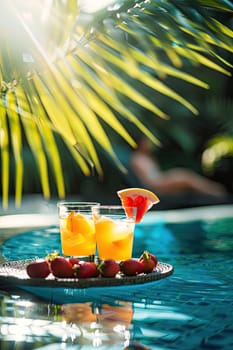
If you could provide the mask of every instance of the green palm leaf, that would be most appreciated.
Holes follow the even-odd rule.
[[[55,140],[56,132],[62,137],[67,147],[85,175],[90,175],[92,167],[102,176],[102,167],[96,147],[96,142],[104,149],[123,171],[124,169],[114,153],[114,149],[105,126],[109,127],[132,147],[136,146],[135,140],[120,120],[125,120],[140,130],[158,144],[158,140],[144,124],[142,116],[130,106],[134,105],[141,106],[149,111],[152,117],[167,118],[171,111],[163,109],[152,100],[150,92],[154,91],[180,104],[195,114],[199,113],[186,96],[182,96],[165,82],[167,77],[173,77],[203,88],[208,88],[207,84],[198,77],[188,75],[186,67],[201,65],[229,76],[228,69],[233,66],[224,56],[224,52],[232,53],[232,31],[215,16],[214,10],[232,13],[233,5],[227,0],[191,1],[172,0],[168,1],[158,0],[143,1],[131,0],[112,1],[116,6],[106,7],[94,13],[84,11],[86,1],[62,0],[40,2],[36,1],[10,0],[2,3],[0,43],[0,67],[1,89],[0,115],[1,175],[3,206],[7,206],[9,186],[9,164],[12,150],[15,163],[15,185],[16,205],[20,204],[23,187],[23,142],[27,142],[35,158],[44,196],[50,197],[48,162],[50,163],[60,198],[65,196],[65,186],[62,174],[62,163]]]
[[[38,129],[34,119],[30,111],[30,107],[27,100],[23,90],[20,86],[17,86],[15,90],[15,96],[17,105],[20,111],[21,118],[25,133],[27,141],[31,149],[37,163],[41,180],[42,188],[43,193],[45,198],[50,198],[50,191],[48,179],[48,171],[46,158]]]
[[[0,119],[1,131],[0,135],[1,153],[1,162],[2,168],[1,168],[2,190],[2,205],[4,209],[6,209],[8,205],[8,201],[9,181],[10,177],[9,168],[10,161],[9,148],[9,137],[8,132],[7,119],[6,110],[0,104]]]

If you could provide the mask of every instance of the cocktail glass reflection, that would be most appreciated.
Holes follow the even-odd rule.
[[[61,240],[62,254],[66,256],[73,256],[85,259],[86,260],[93,260],[96,250],[96,241],[95,228],[92,216],[92,208],[100,203],[92,202],[70,202],[64,201],[57,204],[58,208],[59,221],[60,227],[60,236]]]
[[[110,258],[119,261],[128,259],[132,257],[133,242],[136,214],[137,208],[132,207],[128,210],[122,206],[108,206],[100,205],[92,208],[93,217],[95,225],[96,237],[97,244],[98,256],[101,260],[109,259]]]
[[[85,348],[115,348],[123,349],[124,345],[129,343],[130,337],[130,333],[132,329],[133,310],[132,303],[130,302],[117,301],[116,305],[111,305],[104,303],[98,303],[88,302],[77,304],[65,304],[61,306],[62,320],[66,323],[66,327],[63,326],[63,332],[67,331],[66,344],[70,341],[75,344],[84,345]]]

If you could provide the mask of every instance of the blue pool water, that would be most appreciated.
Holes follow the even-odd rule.
[[[194,220],[182,222],[167,222],[163,219],[139,224],[136,229],[133,256],[138,257],[145,248],[156,255],[160,261],[174,265],[174,273],[167,278],[143,285],[124,287],[113,287],[81,289],[57,288],[39,288],[28,290],[0,287],[1,306],[0,325],[1,329],[0,349],[4,350],[20,348],[24,349],[57,350],[117,349],[122,350],[130,343],[136,344],[155,350],[167,350],[174,349],[185,350],[198,349],[203,350],[214,349],[233,350],[233,266],[232,262],[233,240],[233,217],[207,220]],[[56,226],[45,229],[32,231],[17,235],[3,242],[1,254],[8,260],[23,259],[39,256],[43,256],[60,247],[59,234]]]

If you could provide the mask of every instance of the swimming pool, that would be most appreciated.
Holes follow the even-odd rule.
[[[162,261],[175,266],[173,275],[155,282],[132,286],[78,289],[62,288],[39,288],[26,290],[1,286],[0,343],[0,350],[17,349],[64,350],[77,349],[117,349],[122,350],[130,343],[137,344],[155,350],[182,349],[186,350],[197,349],[233,349],[233,266],[232,262],[233,240],[233,206],[212,207],[148,213],[143,223],[137,225],[135,235],[134,256],[139,256],[143,249],[148,249]],[[50,226],[45,228],[29,230],[9,238],[3,242],[1,252],[5,259],[23,259],[37,255],[44,256],[45,250],[52,251],[60,243],[57,226]]]

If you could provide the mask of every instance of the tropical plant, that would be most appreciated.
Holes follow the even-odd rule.
[[[219,132],[208,140],[205,146],[202,156],[202,165],[204,172],[208,175],[212,175],[215,171],[218,164],[223,158],[233,158],[233,101],[225,98],[219,100],[213,99],[205,108],[209,110],[209,114],[212,118],[212,122],[219,124],[218,126]],[[231,184],[233,187],[232,178],[232,174],[229,174]],[[221,118],[218,116],[221,115]]]
[[[219,20],[219,11],[224,14],[232,14],[233,6],[228,0],[149,0],[105,1],[109,5],[94,11],[94,1],[84,0],[49,0],[39,1],[9,0],[1,2],[1,17],[0,76],[1,82],[0,127],[2,199],[3,207],[7,207],[9,192],[9,180],[10,176],[9,163],[13,156],[15,164],[15,191],[16,205],[20,204],[23,188],[24,165],[22,156],[24,143],[28,143],[35,160],[41,182],[43,195],[48,198],[50,194],[49,169],[53,174],[59,196],[63,197],[65,193],[62,164],[54,135],[59,133],[84,174],[89,175],[93,169],[101,175],[102,169],[96,146],[100,145],[118,165],[120,169],[124,170],[117,158],[107,131],[109,127],[131,146],[135,147],[136,143],[124,124],[125,120],[145,134],[155,143],[159,143],[153,132],[145,126],[135,106],[141,106],[150,112],[151,117],[168,118],[170,98],[197,115],[197,110],[185,96],[180,95],[166,83],[166,77],[172,77],[207,90],[208,85],[198,77],[190,74],[185,69],[202,65],[228,75],[231,65],[224,57],[224,51],[232,55],[233,48],[232,44],[233,32]],[[163,110],[150,96],[153,91],[168,98],[167,110]],[[103,0],[96,3],[104,5]]]

